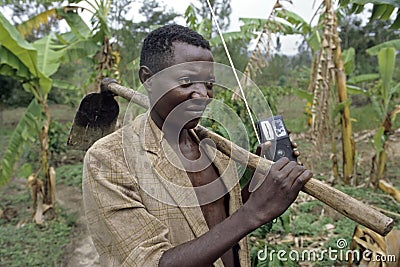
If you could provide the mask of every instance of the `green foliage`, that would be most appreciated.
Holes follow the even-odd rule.
[[[149,1],[143,1],[143,5],[139,10],[140,15],[147,18],[143,21],[135,23],[131,20],[126,19],[119,17],[120,21],[117,24],[122,26],[117,29],[113,29],[113,35],[117,40],[117,45],[121,60],[119,66],[122,84],[127,84],[130,88],[139,88],[140,82],[137,75],[138,71],[140,53],[140,49],[142,41],[151,29],[159,25],[165,25],[173,23],[178,14],[169,9],[158,1],[154,0]],[[124,1],[113,1],[113,6],[116,5],[116,9],[119,4],[123,4]],[[122,6],[117,10],[122,10],[126,9],[126,6]],[[116,25],[113,21],[112,25]]]
[[[392,24],[390,28],[399,29],[400,27],[400,12],[399,10],[400,6],[400,2],[396,0],[339,0],[339,4],[342,6],[346,6],[351,5],[351,9],[350,9],[352,13],[361,13],[363,10],[365,5],[370,3],[373,4],[373,8],[371,16],[369,21],[380,20],[388,20],[394,12],[398,12],[396,18]]]
[[[380,125],[381,122],[377,112],[373,107],[373,105],[370,101],[368,104],[362,105],[357,107],[352,105],[351,109],[353,122],[352,125],[353,127],[355,132],[357,132],[368,129],[369,130],[377,129]]]
[[[55,49],[59,48],[60,46],[56,44],[53,35],[48,35],[34,42],[33,45],[38,52],[37,57],[37,67],[45,76],[49,77],[55,73],[58,69],[60,65],[63,55],[63,51],[56,51]]]
[[[349,75],[353,73],[355,69],[355,49],[351,47],[351,48],[348,49],[343,51],[342,54],[345,70],[346,75]]]
[[[54,120],[52,120],[50,124],[49,131],[48,136],[49,134],[49,148],[50,152],[53,156],[57,156],[61,154],[62,152],[66,152],[67,148],[66,146],[69,130],[70,126],[71,128],[71,123],[63,124],[58,122]]]
[[[393,85],[393,76],[395,68],[395,63],[396,51],[394,47],[378,46],[382,47],[378,54],[379,73],[361,75],[350,78],[347,82],[356,84],[360,83],[364,83],[364,86],[368,85],[371,87],[366,90],[356,90],[357,93],[363,93],[369,96],[380,119],[382,123],[386,117],[391,111],[395,105],[394,97],[397,91],[400,86],[400,83]],[[378,77],[379,81],[375,81]],[[371,83],[366,83],[369,81]],[[371,51],[375,51],[374,49]]]
[[[17,30],[12,26],[4,16],[0,12],[0,40],[1,50],[8,49],[14,56],[14,60],[11,62],[1,62],[2,65],[5,64],[16,70],[20,75],[24,75],[24,78],[29,80],[29,84],[26,88],[39,98],[40,96],[48,93],[51,87],[51,80],[43,74],[38,66],[37,55],[37,50],[20,36]],[[21,72],[21,70],[26,68],[30,71],[28,72],[25,71]],[[38,79],[38,83],[34,80],[30,81],[32,79]]]
[[[36,100],[32,100],[31,104],[29,105],[14,131],[9,141],[8,146],[4,153],[1,163],[0,170],[0,186],[5,184],[11,176],[14,170],[14,166],[17,161],[22,153],[24,144],[29,141],[32,142],[34,141],[34,137],[40,132],[40,123],[42,115],[40,107]]]
[[[31,101],[33,97],[31,94],[23,90],[21,83],[17,80],[11,76],[6,76],[0,75],[0,103],[2,103],[9,107],[24,107],[28,106]]]
[[[69,164],[61,166],[56,169],[58,183],[63,184],[69,186],[73,186],[81,190],[82,186],[82,178],[83,166],[82,162],[77,164],[71,165]]]
[[[18,228],[13,225],[7,224],[0,218],[0,265],[13,267],[26,266],[57,266],[61,264],[63,254],[65,253],[65,247],[70,241],[71,231],[73,227],[73,221],[64,213],[55,220],[49,222],[47,226],[42,228],[32,223],[25,224],[23,227]]]
[[[388,21],[375,20],[364,25],[360,17],[353,15],[349,16],[344,16],[339,23],[339,36],[341,40],[341,45],[344,50],[354,48],[355,52],[355,68],[353,73],[347,73],[351,75],[357,74],[356,75],[368,73],[374,73],[378,72],[377,58],[368,56],[372,49],[374,53],[377,53],[379,49],[371,48],[385,42],[392,43],[394,42],[390,40],[398,39],[398,33],[394,30],[389,28],[390,25]]]
[[[190,4],[185,11],[184,16],[186,21],[186,25],[190,28],[194,30],[203,36],[208,39],[211,37],[212,31],[212,22],[210,18],[204,18],[200,19],[198,16],[198,8],[197,8],[192,4]],[[219,39],[219,36],[216,36],[215,39]]]
[[[379,152],[383,151],[383,146],[385,142],[384,129],[384,127],[379,127],[373,139],[374,139],[374,146],[377,156],[379,153]]]
[[[392,40],[385,42],[381,43],[367,49],[366,51],[369,55],[373,56],[378,54],[383,48],[395,48],[396,50],[400,50],[400,39],[394,39],[396,40]]]
[[[57,218],[43,225],[39,226],[31,222],[32,214],[32,209],[30,205],[32,198],[30,191],[23,180],[15,180],[4,187],[0,188],[0,209],[4,211],[8,210],[12,211],[13,216],[3,216],[0,220],[0,266],[11,266],[15,267],[24,266],[61,266],[66,246],[70,243],[76,224],[76,214],[68,214],[57,206]]]
[[[290,24],[294,26],[289,33],[284,31],[284,33],[289,34],[304,34],[302,35],[309,34],[312,30],[310,24],[309,24],[301,17],[297,14],[288,10],[284,9],[280,9],[282,10],[277,10],[276,13],[277,17],[283,19]]]

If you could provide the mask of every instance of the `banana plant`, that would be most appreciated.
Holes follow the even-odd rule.
[[[58,36],[51,34],[31,43],[25,40],[19,31],[0,13],[0,74],[15,77],[21,81],[25,90],[33,94],[34,99],[28,107],[13,133],[0,164],[0,186],[8,182],[14,171],[14,167],[22,152],[24,145],[33,140],[38,139],[41,147],[40,168],[29,182],[35,190],[33,198],[42,200],[37,202],[35,218],[37,223],[42,223],[43,213],[49,210],[54,211],[55,191],[55,175],[50,163],[48,134],[51,120],[47,102],[47,97],[54,83],[51,77],[58,69],[63,60],[76,58],[98,50],[92,48],[97,45],[89,38],[84,37],[91,31],[81,25],[82,19],[75,13],[67,12],[63,9],[58,9],[59,14],[64,15],[74,32],[68,33]],[[19,30],[27,28],[23,27]]]
[[[400,83],[395,83],[393,80],[393,75],[395,67],[396,47],[400,44],[400,40],[395,40],[378,45],[367,50],[369,54],[378,57],[379,69],[379,73],[365,74],[353,77],[347,82],[351,85],[356,85],[363,83],[370,82],[373,86],[369,89],[357,87],[352,87],[353,92],[355,89],[359,92],[365,94],[370,98],[377,113],[381,121],[381,124],[374,136],[374,142],[375,154],[372,160],[372,165],[370,179],[371,183],[375,188],[384,176],[387,163],[387,141],[389,136],[393,131],[392,126],[398,113],[400,113],[400,105],[396,104],[394,96],[400,92]],[[395,44],[392,48],[389,44]]]
[[[342,6],[350,6],[350,11],[353,13],[361,13],[364,9],[365,4],[373,4],[370,20],[388,20],[396,13],[395,18],[390,28],[399,29],[400,27],[400,2],[397,0],[339,0],[339,4]]]
[[[12,173],[14,165],[22,151],[22,147],[27,140],[31,139],[34,134],[38,134],[41,150],[41,171],[43,183],[43,201],[50,209],[53,205],[54,195],[52,182],[55,178],[50,174],[52,173],[49,164],[49,156],[48,133],[50,122],[50,115],[48,111],[47,101],[47,97],[52,85],[51,75],[58,69],[59,63],[62,53],[52,50],[52,41],[50,35],[32,44],[25,41],[16,29],[0,13],[0,50],[2,55],[0,73],[4,75],[12,75],[17,77],[22,80],[24,89],[33,94],[34,100],[29,106],[13,134],[1,163],[1,169],[0,184],[4,184],[10,177]],[[38,105],[41,110],[41,115],[37,111]]]

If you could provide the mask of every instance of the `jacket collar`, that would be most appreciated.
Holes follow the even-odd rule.
[[[205,233],[209,230],[190,180],[179,159],[175,152],[164,138],[164,134],[157,126],[151,118],[148,112],[137,117],[138,123],[134,123],[134,130],[138,134],[141,141],[142,148],[149,153],[148,155],[152,160],[152,167],[157,176],[159,184],[158,190],[163,202],[167,201],[179,207],[181,211],[189,223],[195,236],[198,237]],[[222,180],[225,186],[230,193],[230,198],[229,213],[232,214],[240,205],[240,191],[238,186],[232,190],[238,183],[235,163],[213,147],[207,145],[206,153],[217,169],[219,174],[222,175]],[[191,134],[196,138],[198,142],[200,141],[194,131],[191,130]]]

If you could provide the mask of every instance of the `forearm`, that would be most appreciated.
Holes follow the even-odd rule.
[[[161,258],[158,266],[179,266],[209,266],[230,249],[249,233],[258,226],[256,221],[252,219],[251,214],[243,207],[222,222],[212,228],[205,234],[198,238],[175,247],[165,252]]]

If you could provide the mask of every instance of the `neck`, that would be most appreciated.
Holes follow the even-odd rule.
[[[187,142],[192,140],[189,133],[189,130],[181,126],[172,124],[167,124],[157,116],[154,116],[154,114],[150,114],[154,122],[159,129],[164,132],[164,137],[172,147],[176,147],[179,145],[187,143]]]

